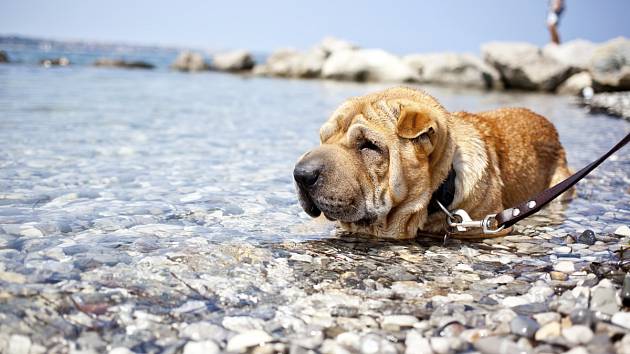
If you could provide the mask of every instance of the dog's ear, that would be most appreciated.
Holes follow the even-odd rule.
[[[396,132],[401,138],[410,139],[418,142],[428,154],[432,151],[435,143],[437,125],[435,121],[431,116],[431,111],[414,103],[409,104],[399,103],[398,109],[399,115],[397,122]]]

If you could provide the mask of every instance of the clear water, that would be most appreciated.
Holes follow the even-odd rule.
[[[463,258],[461,243],[447,248],[415,243],[381,244],[335,242],[337,234],[331,222],[307,217],[297,204],[291,174],[294,162],[304,151],[318,144],[318,128],[345,98],[381,89],[387,85],[253,78],[217,73],[181,74],[164,70],[148,71],[104,69],[81,66],[46,69],[29,64],[0,65],[0,275],[5,281],[0,293],[0,333],[27,333],[34,341],[50,348],[76,341],[103,351],[106,342],[149,351],[153,342],[157,347],[180,346],[183,324],[203,320],[220,324],[224,315],[247,315],[263,319],[277,337],[309,332],[306,327],[295,327],[307,307],[318,308],[329,302],[318,299],[331,289],[384,301],[383,309],[365,309],[376,317],[392,308],[414,310],[417,300],[389,305],[388,295],[368,289],[344,276],[348,271],[371,270],[373,279],[421,279],[426,287],[436,286],[443,295],[449,292],[443,280]],[[590,115],[571,105],[567,97],[536,94],[463,91],[425,87],[450,110],[480,111],[505,106],[525,106],[553,120],[568,153],[569,163],[575,170],[599,156],[630,130],[630,123],[600,115]],[[612,157],[578,186],[578,197],[561,211],[546,211],[522,224],[518,230],[560,236],[590,228],[600,235],[610,234],[617,226],[630,224],[630,156],[628,148]],[[331,259],[327,266],[303,266],[292,261],[292,252],[305,253],[317,259]],[[549,261],[543,248],[541,259],[524,258],[504,251],[511,260],[531,268]],[[480,274],[488,278],[507,268],[479,265]],[[98,341],[91,329],[111,321],[116,327],[99,327]],[[79,310],[92,315],[87,325]],[[461,282],[451,284],[451,291],[460,291]],[[107,313],[96,316],[99,306],[105,306]]]

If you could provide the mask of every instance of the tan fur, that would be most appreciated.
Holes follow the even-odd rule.
[[[308,192],[299,187],[301,202],[310,198],[325,215],[338,220],[345,230],[366,233],[385,238],[414,238],[419,231],[444,232],[444,215],[440,213],[427,214],[427,207],[432,194],[447,176],[452,165],[456,172],[456,195],[449,209],[462,208],[476,219],[521,202],[569,176],[565,155],[554,126],[543,117],[524,108],[508,108],[474,114],[463,112],[449,113],[432,97],[421,91],[409,88],[398,87],[349,100],[338,108],[320,130],[321,146],[304,155],[297,165],[309,159],[317,158],[325,161],[318,184]],[[362,148],[367,140],[378,148]]]

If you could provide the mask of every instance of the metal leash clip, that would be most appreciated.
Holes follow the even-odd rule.
[[[468,213],[462,209],[458,209],[452,212],[445,207],[437,200],[438,205],[447,216],[447,224],[450,228],[452,233],[461,233],[469,231],[468,229],[481,229],[483,234],[487,234],[490,235],[498,233],[504,229],[504,225],[495,229],[496,220],[495,218],[496,214],[490,214],[485,216],[483,220],[472,220]]]

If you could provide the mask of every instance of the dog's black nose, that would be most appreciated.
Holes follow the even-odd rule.
[[[320,160],[316,158],[303,158],[295,167],[293,172],[295,181],[304,187],[309,187],[314,185],[317,181],[319,177],[322,168],[322,164]]]

